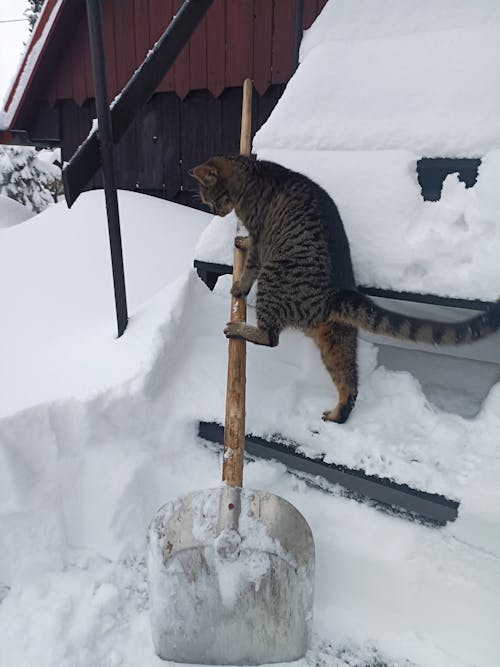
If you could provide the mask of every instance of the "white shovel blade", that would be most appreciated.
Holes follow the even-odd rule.
[[[245,489],[218,488],[197,492],[166,504],[157,512],[150,525],[148,536],[148,572],[152,631],[156,652],[162,659],[188,663],[245,665],[296,660],[305,655],[310,644],[314,578],[314,544],[310,528],[301,514],[289,503],[273,494]],[[234,528],[228,528],[226,511],[238,510]]]

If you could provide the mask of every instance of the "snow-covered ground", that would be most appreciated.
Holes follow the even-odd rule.
[[[160,505],[187,492],[219,485],[221,458],[196,437],[196,421],[223,409],[227,341],[221,333],[229,311],[227,280],[211,294],[190,268],[196,240],[209,216],[133,193],[121,193],[126,274],[132,320],[123,338],[114,339],[114,315],[102,192],[85,194],[70,212],[61,203],[23,224],[2,231],[3,312],[10,325],[2,328],[2,419],[0,423],[0,577],[4,598],[0,606],[1,664],[34,667],[100,667],[104,665],[159,665],[150,638],[144,560],[146,525]],[[277,350],[248,349],[248,421],[270,419],[282,429],[326,429],[320,437],[333,458],[364,452],[365,463],[400,471],[404,459],[395,444],[404,438],[408,469],[430,487],[443,488],[461,499],[459,520],[442,529],[433,529],[382,514],[355,501],[313,490],[287,473],[282,465],[254,461],[246,466],[246,486],[273,491],[289,500],[304,514],[314,533],[317,552],[316,594],[313,648],[300,667],[377,664],[377,658],[391,665],[495,667],[500,657],[497,633],[500,541],[495,526],[500,515],[499,458],[495,445],[500,422],[500,387],[495,387],[478,419],[468,421],[432,408],[411,376],[375,367],[376,349],[364,343],[360,357],[362,374],[360,403],[349,425],[321,425],[320,411],[334,401],[334,392],[311,348],[309,365],[295,366],[289,349],[305,343],[290,333]]]
[[[149,360],[151,339],[156,338],[158,322],[147,322],[136,315],[137,308],[192,265],[192,249],[201,231],[211,219],[209,215],[154,198],[129,192],[120,192],[120,207],[130,324],[127,346],[115,340],[116,322],[107,225],[102,190],[83,194],[70,211],[63,201],[24,223],[1,231],[0,256],[1,283],[10,288],[0,290],[0,311],[8,315],[9,325],[0,329],[0,355],[4,378],[10,379],[0,385],[0,417],[46,401],[90,394],[129,379]]]
[[[220,485],[221,456],[196,436],[198,419],[223,420],[228,343],[221,332],[229,314],[229,278],[222,279],[211,293],[191,269],[194,256],[230,262],[235,223],[138,194],[119,193],[130,323],[124,336],[117,341],[103,193],[83,195],[69,212],[63,202],[24,222],[0,230],[0,309],[4,323],[0,332],[0,665],[7,667],[145,667],[164,664],[155,656],[150,634],[144,552],[147,525],[159,506],[188,492]],[[497,626],[500,615],[500,448],[500,383],[492,388],[477,416],[469,420],[430,404],[413,374],[389,370],[377,362],[377,347],[363,340],[360,346],[360,396],[347,425],[322,424],[320,414],[335,403],[335,391],[311,342],[296,332],[286,332],[275,350],[248,346],[247,425],[261,435],[279,433],[300,442],[307,452],[460,500],[458,520],[439,530],[393,517],[342,496],[336,488],[323,493],[288,474],[282,465],[255,460],[245,467],[245,485],[282,495],[300,510],[313,530],[317,554],[313,646],[298,667],[499,667],[500,649]],[[255,144],[259,153],[309,173],[336,197],[348,228],[359,282],[469,297],[499,297],[498,87],[488,54],[498,63],[499,6],[494,0],[466,1],[358,0],[356,13],[348,0],[331,1],[302,42],[301,67]],[[444,155],[455,131],[456,149],[484,157],[476,187],[466,191],[453,175],[446,180],[440,203],[421,202],[413,164],[423,147]],[[336,59],[326,63],[343,96],[353,94],[358,117],[338,105],[334,125],[330,123],[331,105],[346,102],[325,84],[315,105],[314,76],[305,100],[298,93],[310,80],[300,73],[315,65],[319,52],[351,60],[342,80]],[[384,106],[376,105],[397,84],[419,111],[406,125],[389,117],[399,98]],[[374,78],[363,107],[359,86],[349,88],[348,77],[364,74]],[[444,110],[457,114],[435,126],[421,116],[427,108]],[[300,105],[311,102],[311,122],[291,123]],[[466,60],[460,48],[480,43],[485,50]],[[458,83],[465,106],[461,116],[455,94]],[[479,106],[462,89],[480,92]],[[385,82],[378,69],[383,66],[394,74]],[[435,71],[426,60],[441,57]],[[400,76],[407,65],[413,81]],[[426,96],[426,76],[434,95]]]
[[[9,197],[0,194],[0,228],[3,228],[13,226],[25,221],[32,217],[33,213],[29,208],[12,199]]]

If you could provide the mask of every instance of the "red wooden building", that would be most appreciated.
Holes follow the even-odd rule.
[[[249,76],[254,80],[254,131],[266,120],[296,67],[300,25],[307,29],[328,0],[216,0],[148,103],[117,147],[117,181],[120,188],[137,190],[181,201],[190,201],[189,189],[195,186],[186,171],[212,155],[238,152],[242,81]],[[88,133],[96,113],[86,13],[85,0],[47,0],[21,67],[5,104],[10,129],[26,130],[33,140],[55,139],[61,144],[63,160],[68,161]],[[109,95],[112,100],[128,81],[182,4],[182,0],[102,0]],[[98,188],[100,182],[98,176],[91,185]]]

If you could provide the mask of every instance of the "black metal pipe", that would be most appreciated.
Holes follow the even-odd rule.
[[[114,144],[118,143],[141,109],[153,95],[155,91],[200,22],[215,0],[185,0],[181,8],[143,63],[131,78],[111,110],[111,114]],[[95,133],[91,133],[88,138],[84,141],[63,171],[63,176],[67,205],[71,206],[100,167],[99,145]]]
[[[97,130],[102,164],[110,246],[118,333],[119,338],[126,329],[128,319],[121,236],[117,191],[113,152],[113,143],[111,119],[108,98],[105,65],[105,57],[100,0],[87,0],[87,11],[94,80],[98,126]]]

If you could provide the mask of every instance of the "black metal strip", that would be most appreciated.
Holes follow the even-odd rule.
[[[113,149],[113,143],[110,113],[108,103],[101,5],[100,0],[87,0],[87,11],[97,110],[100,155],[103,166],[103,175],[112,268],[118,336],[122,335],[127,327],[128,317],[119,211]]]
[[[39,148],[55,148],[61,145],[60,140],[48,138],[32,139],[26,130],[0,130],[0,144],[5,145],[27,146]]]
[[[128,82],[111,110],[111,115],[114,144],[118,143],[141,109],[152,96],[165,75],[212,4],[214,0],[185,0],[181,8],[141,66]],[[63,171],[63,178],[67,205],[71,207],[101,165],[98,141],[95,131],[84,141]]]
[[[495,304],[494,303],[475,299],[468,300],[459,298],[438,296],[433,294],[406,292],[368,286],[358,285],[359,292],[368,296],[384,298],[442,306],[476,310],[485,310]],[[232,274],[232,266],[224,264],[215,263],[198,260],[194,260],[194,266],[202,279],[204,275],[213,276],[219,276],[228,274]]]
[[[291,471],[319,477],[331,484],[341,485],[352,496],[371,501],[377,506],[403,516],[435,525],[444,525],[449,521],[457,519],[459,503],[439,494],[434,494],[411,488],[405,484],[400,484],[388,479],[366,474],[361,470],[350,469],[344,466],[325,462],[322,458],[314,459],[309,458],[296,449],[297,445],[291,442],[287,444],[272,440],[268,440],[252,435],[247,435],[245,443],[246,450],[249,455],[270,460],[276,460],[284,464]],[[222,445],[224,440],[224,427],[214,422],[199,422],[199,432],[201,438]]]
[[[493,305],[493,303],[476,299],[465,299],[450,297],[444,297],[432,294],[407,292],[361,285],[357,287],[360,292],[368,296],[422,303],[426,304],[467,309],[483,311]]]

